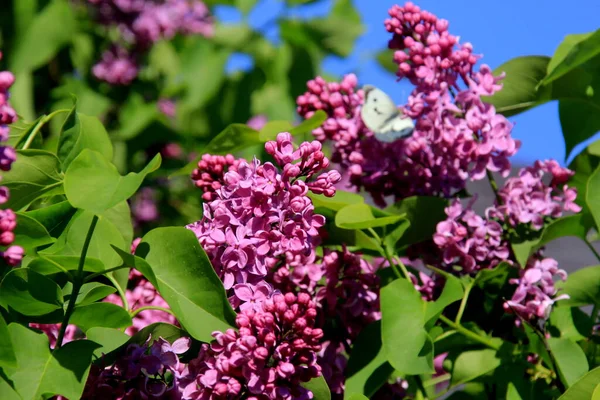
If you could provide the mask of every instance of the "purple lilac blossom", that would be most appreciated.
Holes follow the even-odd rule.
[[[325,82],[320,76],[307,84],[308,92],[297,98],[298,114],[307,119],[317,110],[324,110],[330,118],[313,133],[319,141],[332,140],[335,152],[332,160],[350,173],[350,183],[358,190],[363,189],[370,193],[377,204],[382,206],[386,204],[386,197],[392,196],[396,201],[414,195],[440,195],[448,198],[465,188],[467,180],[482,180],[488,171],[497,171],[506,176],[510,169],[509,157],[515,154],[521,144],[510,136],[512,125],[490,105],[483,102],[480,97],[491,95],[500,89],[499,78],[492,76],[490,69],[484,65],[476,72],[473,67],[477,60],[469,44],[458,45],[458,38],[449,34],[447,22],[409,3],[403,7],[395,6],[390,10],[391,19],[386,20],[386,30],[395,33],[389,48],[397,49],[394,60],[399,64],[399,77],[408,79],[415,87],[403,111],[416,121],[413,136],[390,143],[382,143],[373,137],[361,120],[359,108],[363,100],[362,91],[355,91],[356,77],[347,74],[341,84]]]
[[[129,85],[138,76],[139,68],[136,60],[148,51],[156,41],[172,39],[176,34],[212,36],[214,32],[214,22],[207,6],[201,0],[87,0],[90,6],[92,14],[98,22],[109,27],[118,27],[121,34],[121,43],[112,43],[112,49],[104,53],[101,61],[92,68],[94,76],[113,85]]]
[[[17,215],[10,209],[0,210],[0,246],[4,247],[0,254],[5,263],[10,266],[18,266],[21,262],[24,256],[24,249],[17,245],[11,245],[15,239],[14,231],[17,225]],[[17,114],[8,101],[10,96],[9,91],[15,80],[14,75],[8,71],[0,71],[0,142],[4,142],[8,140],[10,130],[9,125],[17,121]],[[13,147],[6,145],[0,147],[0,170],[5,171],[9,171],[13,163],[16,159],[16,152]],[[0,204],[5,203],[9,200],[9,191],[7,187],[0,187]],[[0,60],[2,57],[2,53],[0,53]]]
[[[82,399],[87,400],[116,399],[141,399],[172,400],[181,399],[179,383],[180,372],[183,368],[179,361],[179,356],[188,350],[191,342],[189,338],[183,337],[176,340],[171,344],[161,337],[150,345],[149,341],[142,345],[130,344],[113,365],[101,368],[94,364],[87,379]]]
[[[247,399],[251,400],[268,399],[312,399],[312,393],[300,385],[321,375],[321,369],[317,363],[317,353],[321,347],[319,343],[323,335],[322,329],[314,328],[317,312],[315,303],[311,301],[309,295],[302,293],[297,296],[291,293],[277,294],[263,302],[261,312],[248,308],[240,312],[236,319],[238,331],[230,329],[225,332],[213,332],[214,341],[210,345],[203,344],[198,357],[190,362],[184,372],[184,381],[189,381],[183,392],[183,399],[190,400],[229,399]]]
[[[187,226],[197,236],[229,294],[232,305],[236,308],[245,302],[236,295],[234,285],[244,284],[245,298],[249,291],[258,295],[259,291],[251,286],[259,284],[269,275],[268,283],[283,291],[291,285],[305,291],[313,291],[322,274],[314,264],[315,255],[314,250],[319,240],[318,231],[325,223],[324,217],[314,213],[314,206],[307,194],[308,190],[331,197],[335,192],[334,185],[341,177],[334,171],[324,172],[314,179],[310,179],[329,165],[329,160],[324,156],[319,142],[305,142],[295,149],[290,133],[280,133],[276,140],[265,144],[266,151],[274,157],[282,172],[271,163],[260,164],[256,159],[250,164],[241,161],[236,169],[224,173],[222,186],[215,190],[215,199],[204,204],[203,219]]]

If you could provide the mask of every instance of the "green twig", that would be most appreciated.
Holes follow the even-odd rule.
[[[586,245],[587,245],[590,250],[594,255],[599,262],[600,262],[600,255],[590,242],[587,240],[585,240]]]
[[[440,315],[439,319],[463,335],[488,347],[495,350],[499,350],[499,346],[490,341],[489,339],[478,334],[464,327],[460,324],[455,323],[445,316],[444,315]]]
[[[372,236],[377,240],[378,244],[378,250],[383,257],[387,260],[395,274],[398,279],[402,279],[404,278],[410,281],[410,277],[406,268],[402,262],[398,258],[398,265],[395,264],[393,257],[387,250],[381,238],[374,229],[369,227],[367,229]],[[400,266],[402,273],[402,275],[398,269],[398,266]]]
[[[451,374],[447,373],[434,378],[429,379],[422,384],[426,387],[434,386],[440,383],[446,382],[447,381],[451,379]]]
[[[140,313],[147,310],[153,310],[162,311],[170,314],[174,316],[174,313],[169,309],[163,307],[155,306],[144,306],[130,312],[131,319],[132,318],[133,318]]]
[[[72,111],[68,109],[61,109],[53,112],[47,115],[44,115],[38,122],[28,137],[22,148],[24,150],[28,149],[39,132],[43,126],[55,116],[61,113],[66,112]]]
[[[486,170],[486,175],[487,173],[488,180],[496,198],[498,203],[501,204],[501,199],[498,193],[499,189],[494,177],[491,171],[490,170]]]
[[[465,290],[458,312],[456,316],[455,321],[456,324],[460,324],[461,320],[462,317],[465,310],[468,298],[469,298],[470,292],[473,286],[474,286],[475,281],[474,279],[466,286]]]
[[[73,288],[67,309],[64,316],[58,336],[56,343],[56,349],[61,347],[65,332],[70,318],[74,310],[77,298],[82,285],[83,285],[83,270],[88,249],[98,220],[98,216],[94,215],[87,233],[83,246],[79,262],[77,273],[74,280]]]

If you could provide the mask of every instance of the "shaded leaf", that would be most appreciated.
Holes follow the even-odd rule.
[[[0,338],[3,338],[0,341],[0,366],[17,367],[16,357],[15,352],[12,341],[10,337],[7,324],[4,319],[2,315],[0,315]],[[0,393],[2,393],[1,390],[0,388]]]
[[[7,368],[3,369],[13,383],[16,390],[23,400],[38,400],[49,395],[62,395],[70,399],[77,399],[81,397],[91,364],[92,353],[99,345],[89,340],[78,340],[70,342],[58,349],[50,353],[47,335],[41,333],[37,333],[19,324],[13,323],[8,327],[12,341],[18,350],[17,354],[18,369]]]
[[[76,209],[72,207],[68,201],[64,201],[45,207],[24,213],[24,215],[33,218],[43,225],[52,237],[58,237],[62,232],[71,218],[75,214]]]
[[[453,364],[452,372],[451,385],[454,386],[468,382],[493,370],[501,364],[501,360],[496,355],[496,351],[491,349],[483,349],[479,350],[471,350],[460,353]]]
[[[562,338],[548,338],[547,342],[558,367],[560,379],[566,387],[572,386],[576,381],[587,373],[589,368],[587,359],[585,354],[578,344],[568,339]]]
[[[36,272],[25,268],[11,270],[4,278],[0,284],[0,303],[7,311],[9,306],[21,314],[28,316],[37,316],[47,314],[62,308],[64,300],[59,286],[55,282]]]
[[[86,338],[102,346],[94,350],[94,357],[101,358],[103,354],[107,354],[119,348],[129,341],[131,337],[120,330],[111,328],[99,327],[94,327],[86,330]]]
[[[14,242],[23,248],[26,254],[29,254],[37,248],[45,245],[52,244],[54,240],[43,225],[34,219],[23,213],[17,213],[17,225],[13,232],[15,236]]]
[[[40,274],[47,275],[70,271],[74,271],[78,270],[80,256],[45,255],[35,258],[28,264],[28,268]],[[105,268],[101,260],[91,257],[86,257],[83,270],[87,272],[100,272],[106,269]]]
[[[579,400],[591,398],[600,379],[600,367],[597,367],[586,374],[569,387],[565,392],[565,393],[560,396],[558,400]]]
[[[352,397],[353,394],[363,394],[369,397],[373,395],[387,380],[393,371],[393,367],[388,363],[386,354],[382,344],[381,333],[381,321],[376,321],[366,326],[360,333],[353,345],[353,350],[348,361],[346,372],[345,391],[344,398]]]
[[[10,198],[4,205],[5,208],[10,208],[16,211],[22,209],[38,198],[44,196],[59,194],[63,193],[62,184],[62,178],[60,172],[60,162],[54,154],[46,151],[31,149],[17,151],[17,159],[13,164],[11,170],[3,174],[2,185],[7,187],[10,191]]]

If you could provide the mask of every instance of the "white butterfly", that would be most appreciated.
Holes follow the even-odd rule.
[[[364,123],[374,134],[379,141],[387,143],[391,143],[397,140],[411,135],[414,129],[414,124],[412,120],[402,114],[393,101],[385,92],[371,85],[366,85],[363,87],[365,99],[361,109],[361,117]]]

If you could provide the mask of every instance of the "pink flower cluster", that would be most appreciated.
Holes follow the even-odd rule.
[[[304,118],[310,118],[318,110],[326,111],[328,118],[320,127],[312,131],[317,140],[322,142],[329,140],[333,142],[334,150],[332,161],[346,167],[356,162],[353,158],[360,157],[359,153],[352,153],[357,149],[358,141],[363,133],[363,129],[357,122],[357,111],[364,99],[363,90],[355,90],[358,82],[355,74],[347,74],[340,83],[334,82],[326,82],[321,76],[307,82],[308,91],[297,98],[297,113]]]
[[[509,178],[499,191],[496,205],[487,211],[490,216],[506,223],[512,227],[522,224],[526,225],[533,230],[540,230],[548,219],[560,218],[564,212],[579,212],[582,208],[576,204],[577,190],[565,184],[574,173],[567,169],[561,167],[554,159],[545,161],[536,161],[534,165],[520,170],[518,176]],[[551,182],[545,183],[543,179],[548,177]]]
[[[197,358],[189,363],[186,372],[193,378],[183,391],[183,398],[193,400],[226,399],[311,399],[313,394],[300,385],[319,376],[321,371],[317,362],[317,353],[321,347],[319,343],[323,335],[322,329],[314,328],[317,312],[315,304],[307,294],[288,294],[277,294],[263,302],[262,311],[247,309],[239,313],[236,319],[237,331],[230,329],[225,332],[212,333],[215,339],[211,345],[204,344]]]
[[[250,165],[243,161],[235,169],[224,174],[222,186],[215,191],[216,198],[204,204],[203,219],[187,226],[195,233],[227,290],[233,289],[230,293],[233,306],[237,307],[246,302],[235,293],[235,284],[243,284],[244,298],[263,297],[263,293],[254,286],[263,281],[271,273],[275,274],[270,281],[282,289],[288,287],[290,282],[305,290],[312,290],[322,275],[313,273],[314,249],[319,240],[318,231],[326,221],[323,216],[315,214],[311,199],[307,195],[309,190],[331,196],[335,193],[334,185],[341,177],[334,171],[323,173],[314,180],[310,177],[328,166],[329,162],[323,153],[319,142],[304,142],[296,150],[289,133],[279,133],[277,141],[267,142],[265,147],[282,169],[282,173],[271,163],[260,164],[256,159]]]
[[[111,367],[101,368],[93,365],[85,387],[82,399],[87,400],[114,399],[145,399],[168,400],[180,399],[179,386],[179,371],[181,367],[178,356],[186,352],[190,345],[190,339],[184,337],[176,340],[171,344],[162,338],[155,341],[151,344],[147,341],[144,345],[131,344],[127,347],[125,354],[121,355]]]
[[[323,309],[326,318],[336,318],[345,331],[345,336],[349,342],[356,338],[364,326],[381,318],[379,302],[379,278],[376,274],[378,268],[367,261],[360,255],[344,249],[343,251],[330,251],[325,254],[322,261],[326,283],[317,293],[317,300]]]
[[[438,224],[433,239],[441,254],[441,266],[450,271],[461,274],[473,274],[482,269],[493,268],[502,261],[508,260],[510,255],[509,246],[502,227],[497,221],[483,218],[474,212],[471,208],[471,204],[464,210],[460,200],[454,200],[452,204],[445,209],[448,218]]]
[[[13,266],[19,265],[24,255],[24,251],[22,247],[15,245],[11,245],[16,237],[13,232],[17,225],[16,215],[11,209],[0,210],[0,245],[6,248],[2,251],[0,251],[0,255],[6,264]],[[9,136],[9,125],[17,121],[17,114],[8,101],[9,99],[9,90],[15,80],[14,75],[8,71],[0,71],[0,142],[4,142],[8,140]],[[5,171],[10,171],[13,162],[16,160],[16,152],[14,148],[8,145],[0,146],[0,170]],[[9,191],[7,187],[2,186],[0,189],[0,204],[6,203],[9,198]],[[0,59],[3,57],[0,52]]]
[[[131,270],[129,278],[129,288],[126,290],[125,294],[130,310],[134,311],[140,308],[150,306],[159,307],[168,309],[169,307],[165,300],[159,295],[155,287],[136,270]],[[177,324],[175,317],[171,314],[164,311],[153,309],[147,309],[140,312],[133,317],[133,325],[126,329],[126,334],[133,335],[145,327],[153,323],[160,322],[164,322],[172,324]],[[118,305],[123,306],[121,298],[118,294],[114,293],[105,298],[104,301]]]
[[[216,192],[223,185],[225,173],[229,171],[237,171],[239,164],[244,160],[235,158],[230,154],[225,156],[204,154],[198,163],[197,167],[192,173],[191,177],[197,187],[203,191],[202,199],[206,201],[211,201],[217,198]]]
[[[386,20],[386,28],[395,34],[389,46],[396,49],[395,60],[400,64],[398,76],[408,78],[415,87],[403,111],[416,121],[413,136],[391,143],[381,143],[365,128],[358,110],[362,103],[362,91],[355,92],[356,78],[351,75],[346,76],[341,84],[327,83],[319,77],[308,83],[309,91],[297,99],[299,114],[306,118],[319,109],[326,111],[329,117],[322,127],[312,132],[319,141],[332,140],[336,152],[332,158],[350,173],[350,182],[355,188],[368,190],[378,205],[386,205],[385,197],[392,196],[397,200],[414,195],[441,195],[448,198],[464,188],[467,181],[485,178],[487,171],[497,171],[506,176],[510,170],[509,157],[515,154],[521,144],[510,136],[512,125],[502,115],[496,114],[494,107],[483,102],[481,97],[491,95],[500,89],[499,78],[492,75],[490,68],[484,65],[477,72],[472,69],[477,60],[469,44],[458,47],[458,39],[447,32],[448,23],[408,2],[404,7],[394,6],[390,11],[391,19]]]
[[[114,44],[112,48],[104,53],[100,62],[95,65],[92,72],[99,79],[114,85],[128,85],[137,77],[139,69],[137,62],[138,56],[144,53],[156,42],[160,40],[173,38],[176,34],[212,36],[214,29],[213,20],[206,5],[201,0],[87,0],[91,6],[97,20],[102,24],[109,26],[115,26],[120,29],[125,46]]]
[[[151,187],[144,187],[131,199],[131,211],[134,223],[137,226],[146,223],[156,221],[159,217],[159,211],[157,205],[157,190]]]
[[[507,301],[504,305],[505,310],[510,313],[517,313],[519,316],[527,321],[544,320],[548,318],[553,304],[557,301],[563,299],[568,299],[569,295],[563,294],[555,297],[557,290],[554,283],[555,275],[564,281],[568,274],[563,270],[558,268],[558,262],[551,258],[544,258],[537,256],[533,256],[529,261],[525,269],[521,270],[519,279],[511,279],[510,283],[518,285],[516,290],[511,299]],[[520,320],[516,320],[517,325],[520,325]]]

